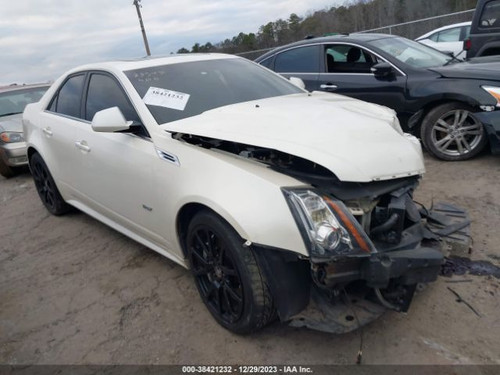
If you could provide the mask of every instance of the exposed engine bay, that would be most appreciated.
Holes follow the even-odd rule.
[[[325,258],[315,256],[313,251],[309,260],[309,275],[312,280],[308,306],[297,312],[287,306],[281,310],[278,302],[278,314],[282,320],[291,320],[291,324],[336,333],[348,332],[376,318],[387,309],[406,312],[419,285],[435,281],[442,265],[446,249],[456,246],[468,248],[470,244],[469,227],[470,221],[464,211],[452,205],[441,203],[434,205],[432,209],[427,209],[413,200],[413,193],[418,185],[420,176],[414,176],[364,183],[340,181],[330,170],[308,160],[275,150],[210,138],[176,133],[173,137],[201,147],[220,150],[263,163],[272,169],[297,179],[322,192],[325,197],[342,203],[367,237],[372,250],[368,253]]]

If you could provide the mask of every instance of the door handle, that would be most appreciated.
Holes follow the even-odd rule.
[[[337,85],[329,84],[321,84],[320,87],[321,89],[330,90],[334,90],[338,88],[338,86]]]
[[[91,148],[89,147],[85,141],[77,141],[76,143],[75,141],[75,146],[81,150],[86,152],[90,152]]]
[[[50,128],[51,127],[47,127],[42,129],[43,133],[47,135],[48,136],[52,136],[53,134]]]

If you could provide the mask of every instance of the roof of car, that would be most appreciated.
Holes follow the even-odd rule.
[[[35,84],[24,84],[20,85],[16,84],[11,85],[2,87],[0,87],[0,93],[15,91],[30,89],[35,88],[47,87],[47,88],[52,84],[50,83],[37,83]]]
[[[448,25],[435,29],[432,30],[422,35],[415,39],[416,40],[424,39],[433,34],[441,31],[457,27],[466,26],[471,25],[472,22],[471,21],[467,21],[465,22]]]
[[[97,69],[117,69],[122,71],[126,71],[143,68],[157,66],[188,62],[213,60],[217,59],[240,58],[238,56],[216,53],[191,53],[187,54],[173,54],[165,56],[152,56],[133,59],[108,61],[88,64],[80,66],[71,71],[77,71]]]
[[[259,61],[279,51],[292,47],[310,44],[320,43],[339,42],[341,41],[346,42],[368,42],[380,39],[391,38],[397,38],[398,36],[388,34],[376,33],[355,33],[351,34],[340,34],[332,36],[318,37],[310,38],[299,41],[282,46],[276,48],[262,55],[255,60]]]

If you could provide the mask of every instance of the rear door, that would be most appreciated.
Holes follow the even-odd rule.
[[[320,68],[320,44],[315,45],[299,46],[278,53],[267,65],[264,61],[263,65],[288,78],[293,77],[301,78],[305,84],[307,90],[312,91],[319,89],[318,80]]]
[[[55,180],[60,191],[65,199],[68,200],[74,196],[74,190],[75,178],[78,174],[77,163],[78,156],[77,151],[74,146],[78,126],[82,123],[81,112],[81,105],[83,89],[85,81],[85,73],[78,73],[68,77],[53,97],[48,107],[40,116],[40,125],[41,135],[43,142],[39,150],[51,173]]]

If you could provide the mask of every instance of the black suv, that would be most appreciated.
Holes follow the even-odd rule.
[[[500,0],[479,0],[473,17],[469,38],[464,41],[464,48],[467,52],[466,57],[469,58],[481,56],[500,55]]]

